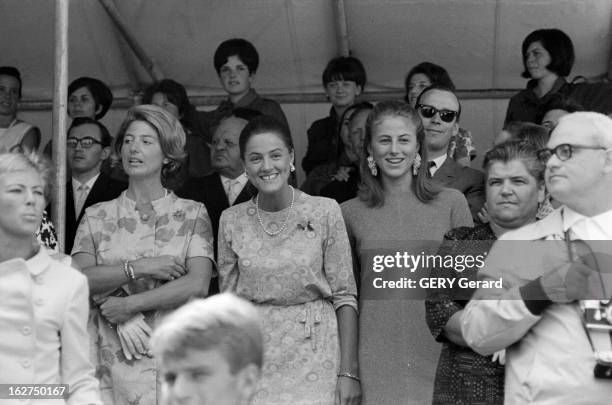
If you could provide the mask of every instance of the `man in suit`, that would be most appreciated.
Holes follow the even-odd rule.
[[[89,117],[76,117],[72,123],[68,132],[67,143],[67,159],[71,174],[71,178],[66,187],[66,229],[65,252],[69,255],[72,249],[77,229],[86,208],[97,203],[111,200],[118,197],[128,184],[110,178],[100,171],[103,161],[107,159],[111,153],[110,145],[112,140],[110,133],[103,124]]]
[[[417,101],[417,109],[424,126],[426,147],[428,156],[430,173],[435,181],[446,187],[455,188],[464,194],[468,202],[474,221],[479,222],[478,213],[485,201],[484,184],[484,174],[477,170],[460,165],[447,155],[450,140],[459,130],[459,121],[461,110],[461,106],[457,97],[451,89],[437,85],[432,85],[422,92]]]
[[[222,211],[233,205],[247,201],[255,194],[255,189],[247,179],[240,154],[239,141],[240,133],[250,120],[262,114],[253,110],[241,108],[237,108],[220,120],[219,124],[214,130],[211,148],[211,165],[215,171],[211,174],[200,178],[190,178],[177,194],[181,197],[201,202],[205,205],[211,220],[214,237],[215,255],[217,242],[219,222]]]

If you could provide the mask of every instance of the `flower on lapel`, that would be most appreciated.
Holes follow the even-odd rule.
[[[314,231],[314,228],[311,220],[305,217],[301,219],[297,226],[299,228],[298,229],[306,231]]]
[[[185,219],[185,213],[184,211],[179,209],[180,210],[175,211],[172,215],[175,220],[181,222]]]

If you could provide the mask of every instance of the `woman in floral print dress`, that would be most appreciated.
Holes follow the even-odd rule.
[[[88,278],[95,307],[90,317],[89,331],[94,343],[94,360],[97,364],[97,371],[104,403],[110,405],[150,405],[158,403],[161,379],[158,375],[156,361],[148,355],[149,335],[160,316],[186,302],[190,297],[206,295],[212,272],[213,256],[211,224],[205,208],[201,203],[179,198],[162,186],[162,178],[176,169],[184,154],[185,135],[179,122],[170,114],[159,107],[144,105],[131,108],[118,134],[114,148],[116,153],[120,155],[124,170],[129,175],[129,188],[114,200],[98,204],[88,208],[78,229],[72,254],[74,260]]]
[[[310,196],[291,187],[288,183],[294,160],[293,146],[287,128],[271,117],[261,116],[251,121],[242,131],[239,142],[242,156],[250,182],[258,189],[258,194],[251,200],[225,210],[220,219],[218,265],[221,290],[232,291],[256,304],[262,316],[264,331],[264,361],[261,379],[253,404],[325,404],[358,405],[360,400],[359,367],[357,357],[357,317],[356,292],[349,243],[339,206],[334,200]]]

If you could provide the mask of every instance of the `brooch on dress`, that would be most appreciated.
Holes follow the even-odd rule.
[[[172,215],[175,220],[181,222],[185,219],[185,212],[182,210],[176,210]]]
[[[314,227],[312,225],[310,220],[305,218],[297,225],[298,229],[306,231],[314,231]]]

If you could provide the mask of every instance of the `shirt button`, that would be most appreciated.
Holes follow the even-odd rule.
[[[28,326],[24,326],[22,329],[22,333],[25,335],[29,335],[31,332],[31,328]]]
[[[42,306],[44,304],[44,300],[40,298],[39,298],[35,300],[34,303],[37,306]]]
[[[22,362],[21,360],[21,365],[25,368],[29,368],[31,366],[31,362],[28,360],[23,360]]]

